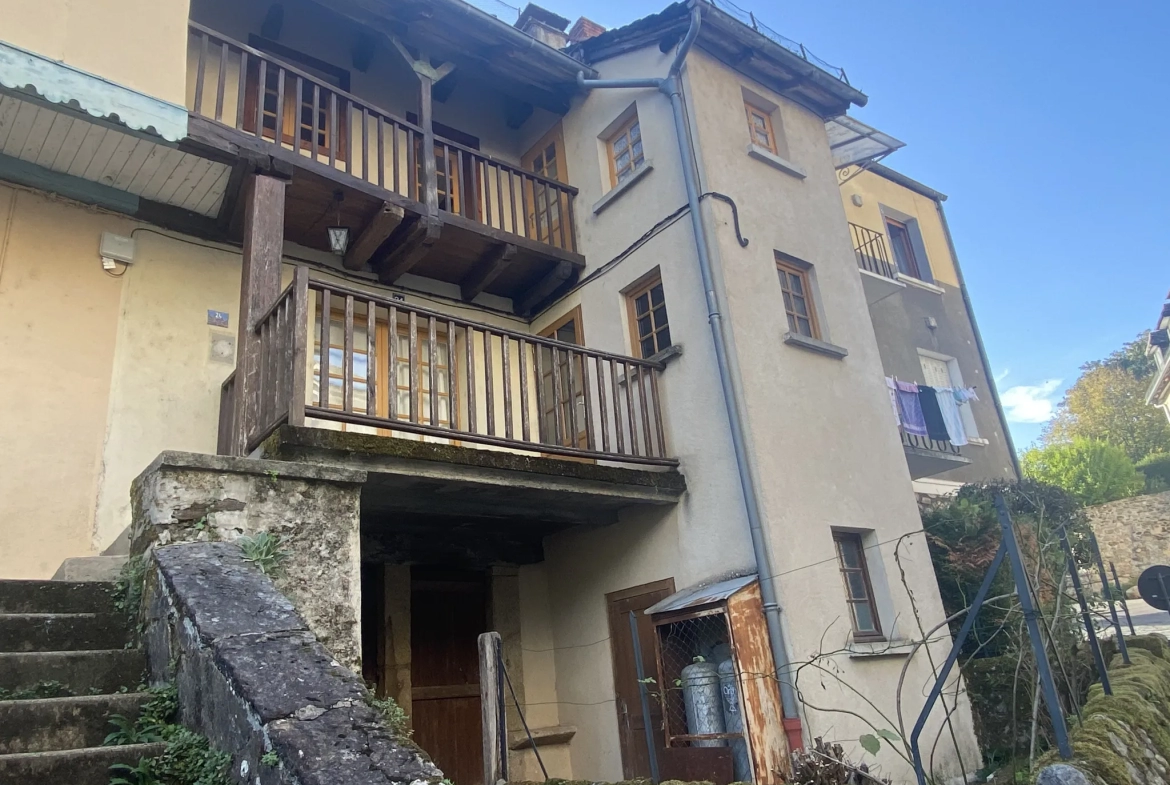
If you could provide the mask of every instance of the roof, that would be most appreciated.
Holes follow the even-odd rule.
[[[721,581],[716,583],[691,587],[675,593],[646,609],[645,614],[652,615],[700,607],[724,601],[739,591],[755,582],[757,578],[756,574],[751,574]]]
[[[534,20],[554,29],[562,32],[568,27],[570,20],[538,5],[529,2],[521,12],[517,21],[513,26],[519,29],[523,29],[527,21]]]
[[[461,0],[314,0],[320,4],[352,19],[368,31],[390,37],[407,35],[411,43],[429,48],[432,55],[454,63],[462,69],[497,85],[504,93],[561,114],[569,110],[569,97],[577,92],[576,75],[583,70],[587,77],[597,77],[594,71],[565,52],[551,47],[503,21]]]
[[[875,163],[867,167],[867,170],[879,175],[910,190],[914,191],[928,198],[941,202],[947,199],[947,195],[933,189],[901,173],[881,164]]]
[[[811,59],[787,48],[778,41],[779,36],[769,37],[709,2],[698,2],[703,17],[697,44],[705,51],[746,76],[805,106],[825,119],[844,114],[851,105],[864,106],[868,98],[839,75],[835,75],[814,63]],[[674,2],[662,11],[570,46],[567,51],[590,65],[648,46],[674,47],[690,25],[690,3]]]

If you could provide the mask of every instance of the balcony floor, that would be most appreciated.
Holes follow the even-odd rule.
[[[433,552],[449,539],[493,540],[514,544],[514,552],[529,557],[510,561],[533,561],[542,537],[572,526],[605,526],[617,521],[619,511],[630,506],[675,504],[686,488],[683,476],[675,469],[636,469],[405,439],[284,425],[259,447],[263,458],[298,461],[366,471],[368,478],[361,494],[363,530],[382,542],[392,541],[394,551]]]
[[[285,239],[310,248],[328,251],[326,227],[337,224],[338,212],[334,206],[334,194],[340,191],[344,196],[340,211],[341,224],[351,228],[351,243],[356,242],[377,214],[388,208],[393,212],[386,225],[394,230],[375,252],[376,259],[399,258],[390,271],[371,261],[370,265],[388,285],[406,272],[464,287],[465,294],[480,291],[511,299],[517,312],[524,314],[573,283],[585,263],[584,256],[483,224],[471,218],[440,210],[438,236],[429,247],[418,249],[413,262],[400,263],[408,243],[417,242],[408,229],[425,216],[425,205],[289,149],[192,114],[185,148],[209,158],[232,163],[239,172],[229,183],[221,214],[215,222],[215,229],[237,243],[241,237],[244,174],[255,167],[270,168],[291,178],[286,198]],[[504,263],[495,262],[495,256],[504,245],[515,249]],[[486,268],[493,268],[488,281],[480,287],[475,286]]]

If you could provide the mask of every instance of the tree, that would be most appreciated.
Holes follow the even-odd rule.
[[[1062,488],[1087,507],[1131,496],[1141,492],[1145,486],[1145,478],[1136,468],[1123,449],[1103,441],[1077,436],[1070,441],[1029,449],[1020,458],[1025,477]]]
[[[1145,334],[1103,359],[1082,365],[1082,374],[1068,390],[1057,411],[1041,438],[1041,444],[1046,446],[1069,442],[1079,437],[1104,441],[1121,447],[1132,461],[1137,461],[1154,452],[1170,451],[1170,424],[1161,410],[1145,404],[1145,395],[1157,367],[1152,358],[1145,354]]]

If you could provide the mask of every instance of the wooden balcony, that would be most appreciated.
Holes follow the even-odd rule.
[[[340,223],[351,228],[352,243],[344,261],[348,268],[374,270],[383,284],[392,284],[408,272],[459,285],[466,301],[484,292],[512,299],[516,311],[523,314],[574,281],[585,260],[577,251],[573,206],[577,189],[432,133],[295,66],[192,22],[189,43],[194,72],[189,95],[189,143],[236,166],[218,224],[238,237],[243,200],[236,198],[248,172],[264,166],[283,167],[291,176],[285,211],[285,238],[308,247],[328,250],[326,227]]]
[[[632,464],[675,466],[665,444],[657,364],[465,320],[384,297],[309,279],[307,269],[299,266],[293,282],[254,324],[259,346],[256,364],[259,380],[250,399],[241,400],[234,373],[223,383],[218,446],[221,454],[249,454],[284,423],[464,446]],[[241,432],[240,405],[246,411]]]

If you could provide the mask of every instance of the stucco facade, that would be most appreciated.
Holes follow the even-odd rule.
[[[858,738],[877,729],[896,730],[899,676],[907,721],[934,677],[923,651],[909,659],[909,643],[942,619],[942,610],[901,443],[891,421],[883,374],[910,374],[905,345],[950,354],[973,369],[969,384],[992,384],[967,335],[956,275],[937,219],[926,239],[938,292],[909,290],[896,302],[868,307],[850,240],[851,203],[839,188],[822,114],[731,67],[700,45],[686,58],[682,81],[702,192],[718,193],[701,206],[748,433],[748,450],[779,594],[792,678],[800,692],[805,736],[841,742],[853,759],[866,759]],[[708,302],[699,271],[670,102],[655,88],[577,91],[562,118],[564,180],[576,188],[572,226],[586,266],[531,316],[515,314],[509,299],[488,293],[463,302],[459,285],[430,278],[424,264],[383,287],[369,271],[348,272],[328,253],[285,241],[281,279],[287,284],[295,266],[308,266],[314,278],[532,336],[580,308],[579,334],[587,348],[624,356],[638,354],[626,295],[633,283],[660,273],[675,352],[659,372],[664,438],[688,488],[675,504],[625,505],[606,526],[560,526],[540,543],[541,560],[502,560],[489,568],[491,623],[506,627],[505,656],[518,673],[526,719],[535,728],[570,728],[565,739],[541,749],[551,776],[595,780],[623,779],[621,721],[606,595],[668,579],[679,589],[757,571],[708,321]],[[240,247],[58,198],[33,188],[0,186],[0,361],[23,378],[21,405],[6,409],[0,428],[11,448],[0,457],[0,576],[48,577],[61,559],[115,548],[131,517],[130,482],[164,450],[215,453],[222,384],[234,368],[242,270]],[[186,16],[243,41],[263,27],[264,6],[202,1],[151,6],[123,36],[153,37],[150,45],[127,54],[95,53],[67,34],[82,17],[70,14],[61,39],[37,38],[31,16],[6,40],[170,103],[192,103],[197,61],[186,49]],[[514,129],[500,97],[469,78],[435,108],[435,120],[480,135],[483,152],[514,163],[558,120],[539,106]],[[411,701],[410,563],[386,563],[382,583],[388,694]],[[282,43],[330,62],[350,62],[353,25],[317,3],[288,2]],[[856,535],[865,551],[874,606],[886,640],[861,643],[853,633],[834,532]],[[351,91],[398,113],[415,111],[410,68],[387,47],[354,75]],[[819,328],[816,341],[793,340],[783,304],[778,259],[805,269]],[[653,42],[591,63],[602,78],[664,77],[674,55]],[[637,114],[645,163],[631,181],[614,189],[606,140],[616,124]],[[752,156],[743,102],[749,96],[768,105],[787,169]],[[995,413],[978,415],[988,459],[964,469],[962,478],[1011,472]],[[869,210],[882,199],[922,211],[925,236],[931,206],[867,174],[851,182]],[[103,230],[136,240],[134,263],[104,272],[96,250]],[[978,759],[966,698],[958,691],[951,720],[969,771]],[[899,781],[909,776],[906,764],[886,745],[876,761]],[[959,774],[953,751],[939,750],[937,771],[946,778]],[[926,313],[949,326],[937,336],[915,332]],[[514,752],[516,770],[537,778],[532,753]],[[941,729],[941,706],[926,727],[931,739]],[[946,654],[945,638],[928,646],[936,662]],[[872,704],[859,708],[853,689]]]

